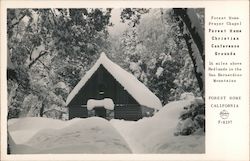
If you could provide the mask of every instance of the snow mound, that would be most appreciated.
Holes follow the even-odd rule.
[[[90,99],[88,100],[87,105],[87,109],[90,110],[91,110],[96,107],[104,107],[105,109],[112,110],[114,109],[114,105],[113,100],[109,98],[107,98],[100,100]]]
[[[10,145],[12,154],[55,154],[78,153],[104,153],[102,154],[111,153],[131,153],[131,151],[127,144],[117,131],[110,124],[107,120],[97,117],[92,117],[85,119],[74,119],[71,121],[60,121],[51,119],[47,119],[43,118],[41,119],[31,118],[23,119],[17,122],[24,122],[27,126],[29,121],[31,129],[35,129],[34,126],[42,130],[36,130],[35,134],[25,142],[22,142],[22,144],[17,144],[18,140],[23,140],[20,138],[24,136],[30,132],[27,127],[26,130],[18,130],[19,135],[13,135],[13,128],[15,123],[11,123],[12,129],[10,132],[11,138],[15,141]],[[48,123],[48,128],[40,128],[39,125],[44,123],[44,122]],[[34,119],[37,123],[32,123]]]
[[[205,140],[204,135],[175,136],[174,133],[179,120],[180,113],[183,111],[183,107],[190,105],[194,100],[190,99],[191,100],[183,100],[170,103],[166,105],[157,113],[153,117],[149,118],[143,118],[143,119],[133,123],[121,120],[111,120],[111,122],[116,129],[120,132],[130,146],[133,153],[205,153]]]
[[[14,119],[8,120],[8,129],[13,139],[16,144],[21,144],[27,141],[28,140],[39,131],[42,129],[47,128],[56,128],[58,129],[64,126],[63,122],[59,120],[49,119],[47,119],[39,117],[28,117],[24,118]]]
[[[117,153],[158,153],[162,154],[171,153],[205,153],[205,140],[204,131],[198,131],[191,135],[185,136],[175,136],[175,131],[179,121],[180,114],[183,112],[184,108],[196,102],[199,103],[203,102],[201,98],[196,98],[194,99],[187,99],[168,103],[152,117],[142,119],[138,121],[129,121],[113,119],[109,121],[98,117],[94,117],[83,119],[77,118],[67,121],[62,121],[45,118],[30,118],[12,119],[8,121],[9,138],[9,142],[12,154],[58,154],[77,153],[81,154],[88,153],[101,153],[105,154],[108,153],[112,154]],[[182,126],[192,126],[190,120],[186,120]]]

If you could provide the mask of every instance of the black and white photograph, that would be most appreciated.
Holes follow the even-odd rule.
[[[205,8],[85,8],[79,5],[79,8],[7,8],[7,15],[7,98],[7,144],[6,148],[9,155],[20,154],[204,154],[206,141],[205,124],[205,47],[204,43],[205,31]]]

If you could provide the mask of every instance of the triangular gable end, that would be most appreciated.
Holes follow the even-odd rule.
[[[133,75],[120,67],[120,66],[111,61],[105,54],[106,53],[101,53],[100,57],[96,62],[92,68],[89,71],[88,70],[84,76],[71,92],[68,97],[66,103],[66,105],[68,105],[76,95],[87,82],[99,67],[102,64],[105,69],[117,80],[132,97],[140,104],[147,107],[152,108],[159,109],[163,106],[162,105],[158,97],[154,94],[142,83]]]

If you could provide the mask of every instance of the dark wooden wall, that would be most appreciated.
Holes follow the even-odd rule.
[[[79,117],[83,118],[88,117],[88,112],[86,107],[88,99],[96,99],[111,98],[115,104],[114,117],[120,119],[133,120],[137,120],[141,118],[142,118],[142,111],[140,106],[137,102],[123,87],[119,82],[115,80],[111,74],[101,65],[88,81],[87,81],[85,85],[79,92],[72,100],[68,105],[69,109],[69,119],[76,118],[74,117]]]
[[[120,106],[116,106],[114,112],[114,118],[117,119],[131,120],[135,121],[141,119],[142,117],[142,111],[140,105],[130,104],[131,105]]]

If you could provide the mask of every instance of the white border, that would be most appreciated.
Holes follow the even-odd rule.
[[[246,15],[246,25],[248,25],[249,14],[248,1],[181,1],[72,1],[1,1],[1,108],[1,156],[2,160],[248,160],[249,158],[249,124],[248,120],[249,116],[249,109],[243,109],[240,113],[239,120],[242,120],[243,124],[241,128],[237,129],[240,133],[244,132],[243,136],[236,133],[227,133],[226,139],[234,139],[236,134],[241,137],[235,139],[243,140],[247,143],[242,144],[242,140],[238,145],[236,141],[230,141],[234,144],[227,143],[221,144],[216,142],[223,133],[222,129],[211,124],[212,120],[215,116],[213,111],[206,109],[206,154],[118,154],[120,155],[112,154],[87,154],[61,155],[57,154],[35,155],[6,155],[7,145],[6,139],[7,119],[6,121],[7,113],[7,92],[6,81],[4,76],[6,76],[6,53],[7,49],[6,40],[6,8],[55,8],[59,7],[68,8],[80,8],[95,7],[104,8],[108,7],[115,8],[136,7],[142,8],[171,8],[176,7],[205,8],[206,14],[218,11],[223,12],[231,10],[231,13],[238,13]],[[247,62],[249,59],[248,52],[249,54],[249,38],[246,37],[245,44],[246,48],[242,53]],[[247,74],[243,85],[247,89],[241,92],[246,96],[249,96],[248,89],[249,89],[248,82],[249,75]],[[206,46],[206,60],[209,52],[209,47]],[[246,100],[243,105],[248,107],[249,100]],[[206,94],[207,96],[207,91],[210,86],[206,82]],[[247,71],[249,71],[249,66],[246,66]],[[232,130],[228,130],[228,132],[232,132]],[[232,153],[227,153],[233,150]],[[206,37],[206,42],[208,41]],[[207,98],[206,103],[207,105]]]

